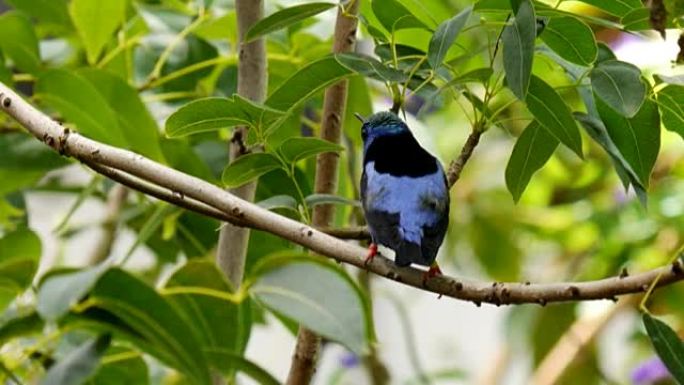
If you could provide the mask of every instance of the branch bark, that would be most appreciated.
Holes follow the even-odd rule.
[[[263,17],[263,0],[236,0],[235,6],[236,10],[240,47],[238,65],[238,79],[237,90],[239,95],[256,102],[262,102],[266,96],[267,74],[267,68],[265,44],[263,39],[257,39],[247,44],[243,43],[244,37],[251,26]],[[235,288],[240,286],[244,273],[245,260],[249,238],[249,229],[227,223],[221,228],[217,251],[217,264]],[[235,129],[233,139],[230,143],[230,157],[232,161],[248,152],[243,141],[247,136],[248,127],[242,126]],[[256,189],[256,182],[252,182],[230,191],[236,196],[250,202],[254,200]]]
[[[107,203],[106,218],[102,225],[103,232],[95,250],[89,259],[89,265],[93,266],[105,260],[109,255],[117,235],[118,221],[121,211],[125,204],[129,191],[124,185],[115,185],[110,191],[107,198]]]
[[[245,201],[212,184],[155,162],[141,155],[101,143],[82,136],[62,126],[29,104],[5,85],[0,82],[0,108],[15,119],[33,135],[63,155],[71,156],[87,164],[95,164],[129,174],[161,189],[165,189],[176,195],[179,200],[192,199],[221,212],[232,219],[231,223],[269,232],[340,262],[349,264],[403,284],[446,296],[473,302],[478,305],[482,303],[501,305],[527,303],[537,303],[541,305],[552,302],[606,299],[614,300],[616,296],[644,292],[659,275],[658,288],[684,280],[684,264],[680,257],[672,264],[630,276],[623,275],[594,281],[550,283],[545,284],[484,282],[446,276],[433,277],[423,285],[423,271],[409,267],[401,268],[385,258],[377,257],[368,266],[364,266],[365,249],[324,233],[312,227],[282,216]]]
[[[308,385],[311,381],[316,368],[317,358],[320,348],[321,338],[312,331],[300,325],[296,346],[286,384],[291,385]],[[321,139],[334,143],[339,144],[341,140],[341,125],[344,119],[348,87],[348,82],[343,80],[327,88],[324,97],[324,104],[320,135]],[[356,39],[357,20],[355,16],[358,12],[360,0],[352,0],[346,4],[342,0],[338,9],[333,40],[333,53],[351,52],[354,48]],[[339,154],[335,152],[321,153],[317,158],[315,184],[314,191],[319,194],[336,194],[338,185],[339,165]],[[331,204],[317,205],[313,210],[312,223],[314,227],[329,227],[334,218],[335,206]]]

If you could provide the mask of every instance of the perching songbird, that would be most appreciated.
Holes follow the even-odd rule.
[[[449,191],[445,174],[441,165],[437,159],[420,146],[405,123],[393,112],[379,112],[366,119],[357,114],[362,123],[362,137],[364,144],[361,190],[362,203],[370,234],[372,239],[366,263],[370,262],[377,253],[377,245],[381,244],[395,251],[395,264],[400,267],[415,264],[430,267],[424,279],[442,274],[435,261],[438,250],[444,238],[448,226],[449,216]]]

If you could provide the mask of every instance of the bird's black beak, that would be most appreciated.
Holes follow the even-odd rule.
[[[366,119],[360,114],[358,113],[354,113],[354,115],[361,123],[365,123]]]

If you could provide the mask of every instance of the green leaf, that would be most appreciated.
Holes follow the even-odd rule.
[[[580,20],[574,17],[568,16],[562,17],[552,17],[544,29],[540,37],[546,44],[560,56],[573,63],[585,66],[588,66],[596,60],[598,52],[597,44],[593,33],[590,27]]]
[[[322,139],[310,137],[294,137],[286,140],[281,144],[278,150],[286,162],[293,163],[321,153],[330,152],[340,152],[345,149],[337,144]]]
[[[206,40],[214,40],[227,39],[231,46],[237,46],[238,42],[236,13],[234,10],[228,12],[217,18],[209,19],[196,28],[192,33]]]
[[[360,54],[344,53],[346,54],[337,54],[335,57],[339,63],[348,69],[366,77],[368,77],[385,82],[399,82],[407,80],[407,76],[402,72],[392,68],[373,58]]]
[[[127,0],[109,0],[105,1],[95,0],[72,0],[69,7],[69,12],[73,22],[86,50],[87,57],[89,64],[94,64],[105,46],[114,36],[116,31],[124,22]]]
[[[684,86],[680,85],[668,85],[657,92],[657,99],[662,117],[662,122],[666,129],[677,133],[684,138]]]
[[[536,20],[533,6],[530,0],[522,0],[513,20],[505,27],[502,34],[503,50],[503,60],[507,86],[520,100],[525,100],[529,85],[534,54],[534,50],[536,35]]]
[[[102,95],[116,115],[122,133],[132,150],[156,161],[164,161],[159,142],[159,129],[156,122],[141,99],[138,92],[125,81],[109,72],[96,69],[84,69],[77,73],[89,81],[98,91]]]
[[[614,53],[610,47],[606,44],[603,42],[598,42],[597,44],[598,50],[597,61],[596,59],[597,64],[606,61],[611,60],[615,60],[617,59]]]
[[[25,228],[21,228],[5,234],[0,240],[0,309],[4,309],[15,297],[29,287],[37,270],[41,254],[41,241],[35,233]]]
[[[441,23],[437,28],[430,41],[428,49],[428,61],[433,68],[438,68],[442,63],[447,52],[466,23],[472,11],[472,6],[464,9],[457,15]]]
[[[14,338],[25,337],[35,334],[41,333],[45,324],[36,311],[31,311],[30,313],[8,319],[0,327],[0,347]]]
[[[653,346],[659,356],[674,378],[679,384],[684,383],[684,345],[675,331],[670,328],[667,324],[647,314],[643,314],[643,321],[647,332]]]
[[[237,187],[249,182],[270,171],[283,167],[280,161],[273,155],[265,153],[253,153],[239,157],[228,165],[224,170],[222,176],[223,184],[227,187]]]
[[[650,20],[650,10],[645,7],[641,7],[630,11],[621,18],[620,22],[624,27],[625,30],[630,31],[636,31],[649,30],[653,29]]]
[[[271,108],[284,111],[292,110],[297,106],[305,101],[314,94],[339,80],[345,78],[353,72],[341,64],[334,56],[326,56],[326,57],[310,63],[298,71],[280,85],[267,99],[264,104]]]
[[[11,11],[0,15],[0,34],[3,38],[0,41],[0,48],[7,57],[11,59],[16,67],[25,72],[35,74],[41,67],[38,43],[38,39],[30,21],[20,12]]]
[[[111,335],[105,334],[86,342],[71,352],[48,369],[40,383],[42,385],[79,385],[85,383],[88,378],[95,372],[102,356],[109,346],[111,341]]]
[[[166,122],[166,134],[170,137],[178,137],[240,125],[247,125],[251,127],[259,127],[267,125],[285,113],[283,112],[253,103],[235,94],[231,99],[213,97],[196,100],[185,105],[172,114]]]
[[[370,3],[374,14],[386,30],[390,32],[402,29],[414,28],[425,29],[429,30],[430,28],[409,11],[406,7],[396,0],[375,0]]]
[[[130,349],[118,346],[112,346],[102,358],[100,367],[94,376],[89,380],[88,385],[117,385],[124,384],[149,385],[149,375],[147,365],[140,353]]]
[[[579,0],[579,1],[592,5],[609,13],[615,16],[622,17],[631,11],[635,9],[643,7],[641,0],[624,0],[616,1],[594,0]]]
[[[268,210],[283,209],[288,209],[292,210],[297,211],[297,203],[296,199],[291,196],[287,195],[276,195],[260,201],[255,204],[263,208]]]
[[[582,158],[582,141],[578,128],[568,107],[558,93],[541,79],[535,76],[532,76],[526,100],[528,108],[541,125],[546,128],[549,132],[561,142]]]
[[[514,200],[517,203],[528,184],[533,174],[544,166],[557,147],[559,142],[557,138],[552,135],[536,121],[532,121],[524,130],[516,142],[506,168],[505,175],[506,185]]]
[[[640,197],[645,195],[645,190],[638,176],[616,146],[610,137],[606,128],[601,120],[594,116],[576,112],[573,114],[576,118],[595,142],[599,144],[609,155],[612,161],[618,175],[621,179],[625,187],[632,185]]]
[[[360,290],[342,269],[327,263],[308,257],[282,257],[268,260],[258,271],[255,282],[249,289],[250,294],[267,307],[274,311],[292,319],[323,336],[341,343],[358,355],[367,353],[372,330],[368,306]]]
[[[37,19],[40,23],[49,24],[53,24],[68,28],[72,27],[67,8],[67,0],[5,0],[5,3]]]
[[[660,119],[656,102],[646,99],[637,113],[631,118],[626,118],[618,113],[597,97],[596,103],[599,114],[613,142],[638,176],[640,181],[644,187],[648,187],[650,174],[657,158],[660,146]]]
[[[38,78],[36,88],[36,96],[43,102],[55,109],[69,122],[75,124],[79,132],[93,139],[106,142],[119,147],[126,147],[126,141],[119,127],[117,115],[110,107],[108,103],[95,86],[83,77],[72,71],[56,69],[45,72]]]
[[[109,265],[103,263],[96,266],[73,272],[52,275],[47,277],[39,287],[37,303],[37,312],[46,320],[56,320],[66,314],[70,308],[84,298],[87,293],[94,287],[97,281],[108,269]]]
[[[200,348],[198,325],[188,324],[175,307],[151,287],[119,268],[107,271],[99,280],[90,294],[88,309],[99,315],[112,314],[99,321],[110,325],[115,331],[127,332],[126,336],[142,349],[156,356],[157,358],[187,375],[191,383],[205,385],[211,384],[208,366]]]
[[[233,353],[222,351],[211,351],[208,353],[209,361],[221,363],[222,366],[218,369],[223,373],[229,374],[236,370],[246,375],[261,385],[278,385],[282,383],[265,370],[252,362],[239,355]]]
[[[642,104],[646,96],[646,88],[641,79],[641,71],[635,66],[629,63],[616,60],[608,60],[600,63],[590,71],[591,86],[600,99],[622,115],[629,118],[634,116],[637,112]]]
[[[313,194],[306,197],[305,201],[309,207],[324,204],[333,204],[348,205],[361,208],[361,204],[359,201],[332,194]]]
[[[335,3],[313,2],[289,7],[278,11],[260,20],[251,27],[245,36],[245,42],[249,42],[264,35],[289,26],[303,20],[332,8],[335,7]]]
[[[213,261],[193,259],[187,262],[177,270],[173,274],[165,284],[162,294],[166,288],[165,298],[169,299],[176,307],[189,325],[198,325],[197,329],[200,346],[203,352],[222,350],[239,353],[243,351],[243,343],[246,339],[241,335],[248,332],[241,327],[250,327],[240,323],[240,311],[250,310],[210,294],[231,294],[233,290]],[[183,289],[193,289],[192,293],[183,293]],[[213,366],[220,367],[220,363],[210,361]],[[209,294],[200,294],[204,292]]]

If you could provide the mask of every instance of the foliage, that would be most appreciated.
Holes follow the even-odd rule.
[[[369,114],[384,100],[391,100],[428,133],[419,139],[439,138],[433,149],[449,161],[470,130],[482,133],[488,160],[474,159],[460,189],[457,184],[450,232],[439,260],[468,274],[496,280],[548,279],[593,279],[617,274],[624,267],[644,269],[664,263],[684,234],[681,150],[672,151],[684,136],[684,79],[655,73],[621,60],[598,37],[600,31],[627,30],[637,34],[653,28],[641,0],[563,2],[490,0],[466,1],[361,0],[359,35],[369,48],[353,53],[331,55],[332,12],[349,4],[319,2],[268,4],[268,16],[250,28],[246,40],[266,39],[269,69],[268,97],[259,104],[235,94],[239,46],[232,0],[4,0],[11,9],[0,16],[0,78],[62,123],[91,138],[129,150],[227,188],[260,179],[256,200],[261,207],[309,224],[314,205],[337,204],[336,227],[359,223],[358,180],[361,146],[354,113]],[[137,236],[127,253],[113,251],[104,262],[75,268],[68,262],[38,273],[42,245],[29,219],[37,214],[27,202],[35,193],[65,194],[76,199],[55,234],[65,244],[85,231],[71,216],[87,201],[112,201],[112,184],[97,177],[75,186],[68,175],[88,172],[22,132],[16,123],[0,115],[0,302],[1,377],[50,384],[170,383],[209,384],[217,372],[232,380],[239,371],[264,385],[279,381],[244,355],[254,324],[276,320],[289,327],[300,323],[361,356],[376,349],[370,293],[342,267],[303,254],[301,249],[269,234],[254,232],[249,245],[246,278],[236,291],[212,262],[219,223],[139,195],[129,196],[101,226],[114,234],[123,227]],[[511,310],[509,339],[524,335],[537,365],[578,316],[573,306],[552,309]],[[323,89],[341,80],[348,80],[349,94],[344,120],[344,147],[319,139]],[[657,352],[678,381],[682,382],[682,345],[673,328],[646,314],[643,322]],[[312,194],[316,154],[335,152],[342,156],[338,195]],[[233,126],[249,126],[243,145],[254,152],[228,164],[227,146]],[[653,301],[682,322],[681,287],[675,287]],[[128,266],[141,249],[154,257],[153,266],[139,271]],[[682,9],[665,2],[671,8],[664,23],[667,28],[682,28]],[[448,367],[443,377],[478,376]],[[592,354],[582,366],[596,368],[596,357]],[[639,199],[626,194],[631,187]]]

